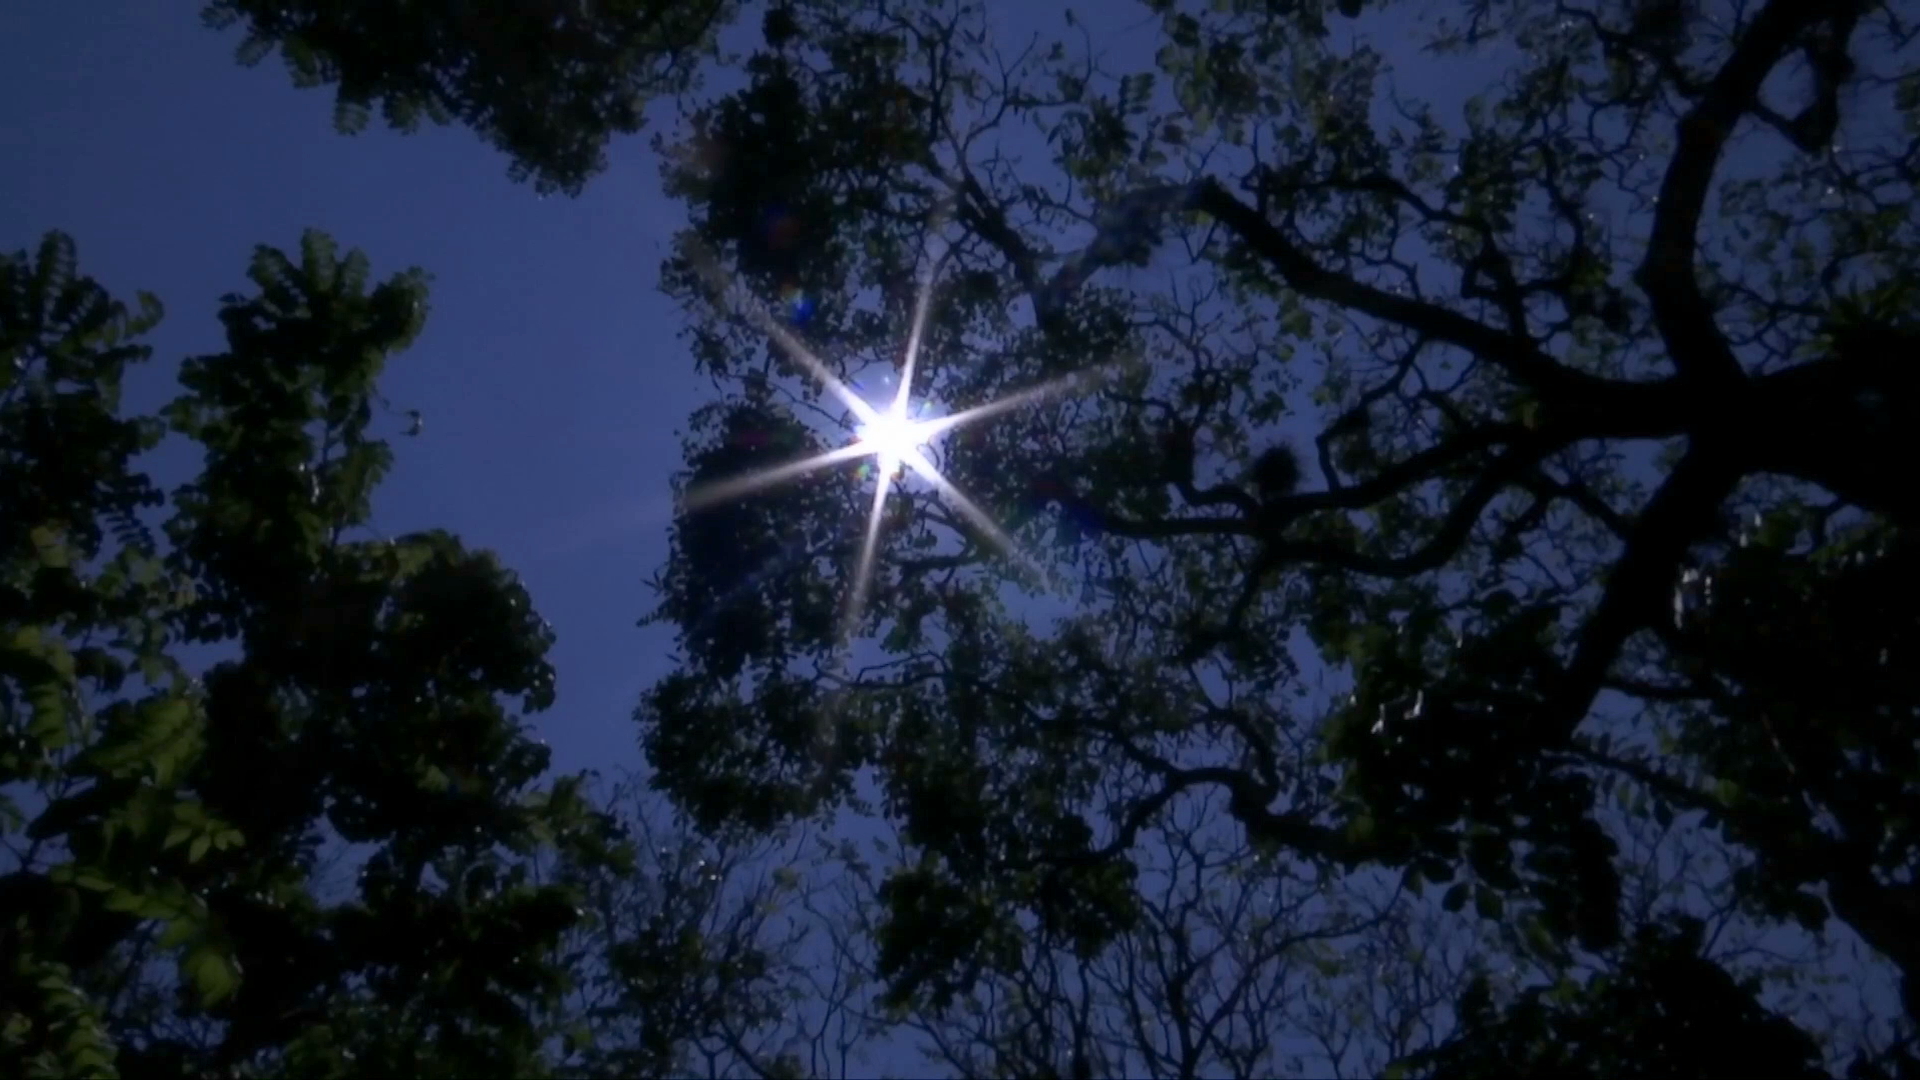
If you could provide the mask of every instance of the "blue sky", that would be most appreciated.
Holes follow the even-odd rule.
[[[243,272],[255,244],[295,249],[302,229],[316,227],[369,256],[376,278],[416,265],[432,274],[431,313],[419,342],[390,365],[381,387],[394,408],[424,413],[424,436],[406,440],[402,416],[389,418],[398,464],[376,501],[376,524],[388,535],[426,527],[446,527],[474,546],[492,548],[523,577],[558,638],[559,704],[536,720],[561,770],[640,765],[630,713],[642,690],[667,668],[671,630],[634,625],[654,601],[644,582],[665,560],[670,475],[681,463],[677,430],[713,392],[679,344],[680,312],[656,290],[657,268],[685,210],[659,193],[657,159],[644,135],[614,142],[610,169],[577,198],[543,197],[507,179],[507,159],[464,128],[433,128],[402,136],[376,126],[351,138],[333,131],[331,90],[295,90],[277,55],[249,70],[233,61],[239,34],[204,29],[193,1],[97,0],[82,4],[38,2],[0,5],[0,95],[12,113],[1,134],[0,250],[31,249],[48,228],[74,235],[83,271],[126,300],[139,288],[155,292],[167,308],[151,364],[132,378],[128,407],[148,410],[170,398],[179,359],[222,349],[217,297],[250,288]],[[1143,8],[1121,4],[1100,14],[1094,39],[1135,65],[1150,57],[1156,36]],[[1064,30],[1061,3],[991,5],[996,30],[1008,41]],[[188,478],[196,463],[178,446],[157,456],[158,475],[169,486]]]
[[[522,575],[556,634],[561,703],[538,721],[562,768],[638,764],[629,713],[641,689],[664,668],[667,632],[634,626],[652,602],[642,582],[664,559],[668,476],[680,461],[676,430],[709,392],[677,343],[678,314],[654,288],[658,262],[682,212],[658,194],[654,156],[640,137],[615,145],[612,169],[578,199],[544,198],[506,179],[506,159],[462,128],[340,136],[331,129],[331,93],[295,90],[276,58],[244,70],[231,57],[238,37],[202,28],[195,3],[95,2],[0,4],[0,99],[10,104],[0,148],[0,249],[30,248],[51,227],[75,236],[82,269],[122,298],[147,288],[167,305],[150,369],[135,378],[128,405],[147,409],[169,397],[179,358],[221,349],[218,296],[249,289],[243,270],[256,243],[292,249],[309,225],[367,253],[378,277],[418,264],[433,275],[431,315],[420,341],[391,365],[382,387],[395,409],[420,408],[427,426],[421,439],[398,437],[404,421],[391,418],[399,464],[379,497],[377,521],[386,534],[439,525],[498,553]],[[162,475],[171,485],[194,463],[178,451],[159,456]]]
[[[247,287],[243,271],[254,244],[294,248],[304,227],[317,227],[368,255],[379,277],[416,265],[433,274],[431,313],[423,337],[391,366],[382,389],[395,408],[421,410],[426,433],[406,440],[400,416],[389,418],[399,462],[377,505],[382,532],[441,526],[499,555],[522,575],[558,637],[559,704],[536,721],[562,769],[639,766],[630,712],[641,691],[668,666],[670,632],[634,624],[654,603],[644,581],[665,559],[669,475],[681,464],[676,429],[713,393],[678,343],[681,314],[655,290],[657,266],[684,210],[658,193],[656,160],[643,137],[615,143],[612,168],[576,199],[540,197],[507,179],[505,158],[462,128],[340,136],[332,130],[330,92],[295,90],[276,59],[246,70],[232,60],[237,37],[202,28],[195,0],[30,0],[0,5],[0,96],[10,111],[0,141],[0,250],[30,248],[52,227],[76,237],[82,270],[125,299],[142,287],[159,295],[170,313],[154,336],[155,362],[136,379],[129,405],[148,410],[168,398],[179,358],[221,349],[217,297]],[[1059,3],[993,5],[1002,33],[1059,32]],[[1413,56],[1396,56],[1405,91],[1456,93],[1459,87],[1421,86]],[[185,480],[193,463],[178,447],[157,461],[164,482]],[[1124,37],[1125,67],[1152,52],[1151,28]],[[1141,20],[1139,8],[1114,4],[1106,37]]]

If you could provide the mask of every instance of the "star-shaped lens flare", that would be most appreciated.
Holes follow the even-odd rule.
[[[895,405],[882,412],[871,422],[860,425],[857,430],[858,443],[867,448],[876,456],[880,472],[887,473],[896,472],[907,454],[927,444],[928,439],[920,423]]]
[[[863,613],[873,574],[886,502],[902,465],[929,484],[1002,553],[1011,556],[1044,581],[1045,573],[1020,553],[1001,527],[943,476],[924,453],[938,437],[957,428],[1029,404],[1082,390],[1106,371],[1104,367],[1049,382],[967,410],[927,420],[914,420],[910,394],[935,277],[931,274],[919,287],[896,395],[887,407],[879,410],[841,380],[787,328],[751,299],[737,306],[763,332],[767,334],[853,413],[857,439],[848,445],[811,457],[688,491],[681,504],[685,511],[696,511],[842,463],[873,456],[878,466],[872,506],[843,618],[843,638],[850,638]],[[697,247],[692,253],[695,265],[719,301],[727,303],[730,282],[710,251]]]

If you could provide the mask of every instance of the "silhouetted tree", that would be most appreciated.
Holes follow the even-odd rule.
[[[1778,1032],[1740,983],[1689,964],[1690,936],[1622,913],[1619,838],[1605,805],[1722,836],[1744,852],[1731,884],[1754,917],[1849,927],[1905,975],[1908,1025],[1919,1017],[1914,573],[1916,393],[1915,37],[1897,6],[1865,0],[1559,4],[1479,0],[1434,14],[1407,4],[1326,3],[1198,5],[1152,0],[1165,37],[1151,70],[1112,72],[1090,46],[1004,54],[977,6],[783,2],[739,89],[698,111],[666,174],[693,214],[665,284],[692,312],[695,363],[735,391],[694,418],[682,517],[655,616],[682,628],[683,666],[646,695],[638,714],[659,785],[706,826],[769,829],[858,801],[869,776],[912,852],[878,888],[877,967],[896,1001],[946,1002],[1020,957],[1025,924],[1092,956],[1140,924],[1138,867],[1123,856],[1175,804],[1215,789],[1256,848],[1332,869],[1387,865],[1515,933],[1538,959],[1607,955],[1628,972],[1651,951],[1716,990],[1660,1000],[1698,1013],[1669,1031],[1601,986],[1548,1015],[1526,994],[1463,1002],[1467,1022],[1526,1060],[1549,1061],[1555,1023],[1605,1023],[1625,1052],[1701,1032]],[[863,559],[869,480],[830,469],[724,501],[699,496],[844,439],[808,355],[842,378],[902,362],[913,348],[915,396],[955,413],[1069,376],[1078,389],[940,436],[931,461],[1013,537],[1012,553],[946,489],[908,483],[872,514],[878,551]],[[1294,694],[1304,672],[1342,684],[1331,706]],[[1433,100],[1388,93],[1389,54]],[[889,662],[849,667],[846,630]],[[1068,612],[1049,627],[1022,598]],[[917,329],[920,276],[937,277]],[[543,154],[505,145],[530,172]]]
[[[1653,21],[1632,4],[1548,7],[1485,0],[1430,21],[1409,5],[1384,5],[1356,48],[1330,33],[1320,4],[1154,7],[1166,33],[1154,70],[1108,73],[1094,55],[1060,48],[1004,57],[974,9],[799,4],[791,39],[748,62],[749,86],[706,106],[667,177],[694,215],[665,283],[693,312],[696,363],[744,389],[695,419],[682,519],[657,615],[684,628],[684,667],[649,693],[638,715],[663,788],[709,822],[799,818],[843,804],[867,769],[917,856],[882,885],[879,968],[901,994],[958,992],[1009,949],[1016,912],[1094,952],[1141,917],[1128,848],[1174,802],[1216,788],[1255,844],[1309,862],[1396,866],[1488,918],[1517,921],[1549,952],[1626,950],[1616,841],[1599,812],[1605,793],[1631,788],[1641,812],[1719,831],[1752,856],[1735,881],[1746,909],[1819,929],[1836,917],[1916,982],[1916,793],[1913,561],[1916,384],[1914,176],[1900,123],[1914,123],[1912,36],[1893,7],[1866,3],[1680,4]],[[869,485],[844,468],[717,503],[699,492],[795,453],[739,454],[726,430],[799,426],[823,449],[841,436],[800,351],[847,380],[918,342],[914,394],[954,413],[1115,360],[1104,384],[941,435],[932,461],[1013,534],[1015,559],[934,484],[893,489],[869,585],[856,581]],[[1386,94],[1386,46],[1438,96],[1472,78],[1465,110]],[[811,317],[780,327],[721,287],[812,296]],[[832,604],[866,597],[853,629],[890,662],[846,668]],[[1300,708],[1288,689],[1306,662],[1352,684],[1329,709]],[[811,537],[802,555],[715,551],[722,535]],[[1277,444],[1309,447],[1303,475],[1272,484]],[[801,218],[770,261],[766,208]],[[1050,628],[1020,610],[1022,592],[1068,611]],[[916,336],[914,279],[934,275],[928,315]],[[1713,1012],[1734,993],[1681,1001]]]
[[[298,87],[334,86],[337,127],[346,134],[361,131],[377,111],[394,128],[411,131],[423,120],[467,125],[510,156],[515,180],[531,179],[539,190],[574,192],[605,167],[609,139],[641,130],[648,101],[688,89],[712,49],[715,37],[740,6],[733,0],[443,0],[428,4],[340,3],[317,0],[283,3],[264,0],[213,0],[202,16],[216,30],[240,25],[247,35],[237,51],[241,62],[252,66],[279,49]]]
[[[15,1076],[541,1076],[570,1061],[575,1075],[675,1075],[683,1049],[750,988],[753,934],[707,935],[709,911],[666,902],[682,878],[708,889],[710,869],[674,863],[684,843],[634,854],[630,822],[594,807],[579,777],[547,777],[548,753],[521,718],[552,703],[551,633],[510,571],[444,532],[369,536],[369,496],[393,460],[375,379],[418,332],[426,311],[425,277],[414,270],[371,285],[368,260],[308,231],[295,258],[263,246],[251,262],[252,293],[222,300],[228,351],[183,362],[178,396],[159,417],[123,415],[118,398],[125,368],[149,357],[138,337],[160,320],[159,302],[144,293],[132,311],[76,269],[73,243],[61,233],[0,262],[0,803],[8,856],[0,882],[0,1062]],[[199,476],[176,491],[159,537],[146,514],[165,501],[136,458],[172,431],[205,453]],[[570,994],[621,985],[624,1028],[609,1034]],[[587,902],[622,887],[630,898],[615,924]],[[719,987],[704,1012],[689,1013],[693,984]],[[190,667],[181,650],[197,645],[227,658]],[[584,1024],[594,1051],[559,1044]],[[702,964],[711,953],[733,965],[716,973]]]

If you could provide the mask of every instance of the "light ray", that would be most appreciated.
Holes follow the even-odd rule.
[[[938,274],[937,264],[918,288],[909,335],[893,403],[885,412],[868,421],[862,429],[862,441],[874,444],[879,468],[868,526],[861,548],[845,616],[842,640],[850,643],[863,617],[866,599],[871,587],[885,511],[885,504],[898,463],[910,455],[928,466],[922,473],[946,483],[917,450],[931,436],[920,437],[921,426],[908,419],[914,373],[932,293]],[[937,223],[929,232],[938,232]]]
[[[990,417],[1026,405],[1065,395],[1085,388],[1108,369],[1103,367],[1071,375],[1029,388],[960,412],[922,422],[920,427],[925,433],[922,443],[930,441],[933,437],[968,423]]]
[[[1014,560],[1043,583],[1048,583],[1049,575],[1033,560],[1025,554],[994,520],[940,473],[936,467],[916,449],[904,459],[910,467],[952,503],[964,517],[984,534],[990,543],[1004,555]]]
[[[937,274],[937,267],[922,283],[917,292],[907,343],[893,405],[894,410],[899,416],[904,416],[911,393],[919,351],[922,343],[925,323]]]
[[[889,496],[902,463],[925,480],[1002,554],[1041,587],[1059,587],[1048,572],[1015,544],[998,523],[946,479],[922,450],[941,434],[1023,405],[1041,401],[1086,385],[1107,365],[1083,375],[1057,380],[951,416],[925,421],[913,420],[910,405],[933,292],[951,248],[935,260],[915,299],[910,330],[899,372],[899,384],[889,405],[878,410],[844,382],[754,297],[737,305],[730,301],[730,280],[709,248],[694,242],[687,254],[721,306],[735,308],[786,352],[789,357],[849,409],[856,424],[856,440],[849,445],[810,458],[699,489],[683,499],[683,510],[694,510],[768,487],[838,463],[872,455],[879,466],[871,507],[838,632],[836,670],[847,663],[871,593]],[[815,733],[824,783],[834,740],[834,718],[839,713],[838,697],[849,689],[843,683],[821,707]],[[929,223],[929,235],[935,235],[952,204],[946,204]]]
[[[859,421],[871,424],[877,416],[876,410],[841,380],[801,341],[758,305],[750,303],[738,306],[756,326],[779,344],[829,391],[851,409]],[[725,304],[728,288],[726,276],[711,253],[702,245],[693,250],[693,261],[698,271],[721,301]]]
[[[849,643],[857,631],[865,613],[865,605],[871,582],[887,500],[892,480],[892,470],[884,470],[876,481],[873,501],[855,572],[853,586],[842,615],[841,640]]]
[[[855,442],[826,453],[692,491],[683,501],[684,510],[698,510],[843,462],[872,455],[878,467],[873,501],[857,558],[851,590],[842,614],[842,642],[849,643],[857,631],[872,584],[888,497],[893,489],[895,471],[903,464],[936,489],[998,552],[1017,564],[1043,586],[1057,585],[1045,569],[1023,551],[998,523],[942,475],[921,448],[948,431],[1024,406],[1085,389],[1115,365],[1109,364],[1051,381],[948,416],[921,421],[909,419],[912,387],[937,274],[931,272],[918,291],[896,391],[888,407],[877,409],[840,379],[786,327],[755,303],[728,304],[728,279],[710,251],[699,245],[692,252],[692,262],[722,304],[735,307],[852,412],[856,427]]]
[[[682,501],[683,508],[688,511],[696,511],[749,494],[833,465],[867,456],[874,452],[871,447],[860,444],[850,444],[808,458],[738,477],[701,486],[687,492]]]

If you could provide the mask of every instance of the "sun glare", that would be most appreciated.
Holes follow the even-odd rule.
[[[928,425],[916,422],[898,407],[891,407],[857,427],[857,442],[879,458],[880,471],[891,472],[910,455],[926,444],[931,437]]]
[[[855,439],[839,449],[684,493],[682,508],[692,512],[838,464],[873,456],[877,465],[871,509],[843,613],[843,635],[850,637],[859,622],[873,575],[887,499],[903,466],[928,484],[992,545],[1044,579],[1047,574],[1019,552],[997,523],[946,479],[923,451],[941,434],[1015,408],[1085,390],[1107,365],[1021,391],[970,409],[927,420],[914,420],[910,394],[934,282],[931,276],[919,288],[896,394],[883,408],[876,408],[838,377],[791,332],[751,299],[738,308],[853,414]],[[731,284],[710,252],[699,251],[695,263],[718,298],[725,302]]]

